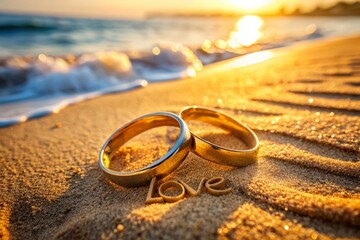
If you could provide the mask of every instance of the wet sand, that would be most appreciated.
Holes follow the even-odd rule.
[[[0,238],[25,239],[238,239],[356,239],[360,236],[360,36],[344,39],[320,41],[271,52],[273,57],[265,62],[245,67],[236,67],[236,59],[208,67],[195,78],[152,85],[146,88],[123,93],[105,96],[68,107],[57,114],[34,120],[18,125],[0,129],[1,198],[0,213]],[[178,202],[144,205],[148,187],[126,189],[111,183],[102,175],[97,162],[98,152],[109,135],[123,124],[143,114],[159,111],[179,112],[181,108],[189,105],[199,105],[219,109],[250,126],[258,135],[261,143],[258,163],[242,168],[228,167],[209,162],[193,154],[189,154],[183,164],[164,180],[179,178],[195,188],[203,177],[224,177],[233,190],[230,194],[218,197],[205,193],[197,197],[188,197]],[[149,162],[167,151],[176,138],[176,130],[161,128],[142,135],[121,149],[119,155],[128,160],[125,164],[141,164],[140,159]],[[244,147],[228,133],[199,124],[196,129],[203,137],[228,147]]]

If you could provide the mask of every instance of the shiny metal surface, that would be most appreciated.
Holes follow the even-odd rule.
[[[190,132],[184,121],[175,114],[166,112],[156,112],[158,113],[147,114],[132,121],[115,131],[115,133],[110,136],[101,149],[99,156],[99,165],[106,176],[113,182],[119,185],[127,187],[132,187],[141,186],[149,183],[153,177],[157,177],[159,179],[164,177],[176,169],[181,164],[188,154],[192,144],[192,140]],[[179,137],[174,146],[161,158],[155,161],[151,164],[141,169],[127,172],[120,172],[109,169],[110,162],[115,152],[125,143],[137,135],[152,128],[160,127],[161,126],[174,126],[180,128],[180,132]]]
[[[245,143],[250,149],[242,150],[231,149],[219,146],[200,137],[193,133],[191,133],[193,138],[193,143],[191,151],[203,158],[223,165],[238,166],[245,166],[255,162],[257,158],[259,147],[259,142],[255,133],[243,124],[228,116],[218,111],[207,108],[195,106],[183,108],[179,114],[179,116],[185,121],[192,120],[204,122],[231,132],[235,136],[245,142]]]

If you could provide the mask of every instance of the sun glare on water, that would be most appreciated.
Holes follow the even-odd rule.
[[[230,33],[228,43],[230,47],[235,48],[243,46],[249,46],[255,43],[261,38],[262,34],[261,29],[263,25],[263,20],[259,17],[251,15],[250,15],[242,17],[242,18],[237,22],[236,29]]]

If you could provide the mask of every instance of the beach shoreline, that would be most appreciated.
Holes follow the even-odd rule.
[[[315,39],[325,39],[357,33],[357,28],[360,18],[353,17],[337,19],[326,17],[307,18],[289,17],[279,17],[266,19],[253,15],[249,15],[236,19],[206,18],[202,19],[172,18],[165,18],[142,20],[75,19],[12,15],[4,15],[0,19],[0,41],[5,46],[0,54],[9,58],[0,60],[0,127],[16,124],[24,121],[57,112],[69,105],[75,104],[81,101],[110,93],[126,91],[155,82],[184,78],[197,75],[204,67],[213,63],[257,52],[310,42]],[[243,64],[259,62],[259,59],[246,59]],[[29,45],[23,46],[22,39],[28,39]],[[9,42],[7,35],[14,40]],[[144,40],[142,34],[149,36]],[[186,34],[182,33],[186,28]]]
[[[309,239],[360,238],[360,189],[358,184],[360,176],[360,109],[359,104],[360,88],[360,35],[347,38],[325,40],[274,50],[256,53],[251,60],[256,64],[242,67],[239,58],[224,61],[207,67],[195,77],[169,82],[154,83],[147,87],[117,94],[106,95],[70,106],[56,114],[0,129],[1,174],[0,236],[5,239],[45,238],[50,239],[80,238],[84,239],[141,238],[187,239],[200,238],[214,239],[265,238]],[[163,180],[179,178],[196,187],[202,177],[223,176],[234,191],[226,196],[216,197],[206,194],[172,203],[144,205],[148,187],[131,188],[127,189],[112,184],[103,176],[97,162],[99,150],[107,138],[119,127],[137,117],[151,112],[166,111],[177,113],[184,107],[193,105],[205,106],[223,111],[248,125],[258,134],[260,141],[259,162],[243,168],[228,167],[209,162],[191,153],[180,167]],[[141,151],[145,159],[162,150],[163,143],[169,140],[166,132],[159,132],[132,146],[135,153]],[[232,144],[225,133],[210,133],[202,129],[205,138]]]
[[[237,54],[233,52],[224,51],[219,59],[207,64],[197,66],[196,57],[192,61],[188,62],[189,66],[180,71],[173,72],[169,71],[153,77],[149,75],[143,79],[133,73],[136,67],[132,66],[130,70],[125,70],[119,69],[118,77],[126,79],[118,79],[113,86],[106,86],[106,79],[117,75],[112,75],[111,71],[107,73],[107,68],[117,68],[116,64],[135,65],[139,58],[134,55],[128,59],[129,52],[122,53],[118,51],[108,52],[97,52],[87,56],[86,54],[58,56],[49,56],[42,54],[38,56],[28,57],[19,57],[3,59],[3,63],[0,63],[0,67],[3,67],[2,77],[2,94],[6,93],[6,89],[3,84],[13,86],[7,90],[18,92],[9,95],[5,94],[0,101],[0,111],[4,112],[0,116],[0,127],[5,127],[52,114],[57,113],[68,106],[104,95],[129,91],[141,87],[145,87],[149,84],[166,81],[177,81],[189,77],[194,77],[205,67],[207,72],[212,71],[221,71],[228,69],[237,68],[259,63],[293,49],[300,48],[309,45],[320,44],[324,41],[336,41],[340,39],[357,37],[358,33],[346,36],[339,37],[329,36],[324,38],[308,40],[295,43],[289,46],[285,46],[253,51],[249,50],[247,54]],[[80,78],[97,78],[98,88],[90,87],[89,90]],[[6,74],[7,69],[6,64],[11,62],[20,67],[19,73],[15,73],[13,68]],[[66,68],[68,72],[58,74],[56,68],[57,61]],[[38,78],[45,78],[44,81],[37,84],[31,83],[33,76],[39,74]],[[93,62],[89,64],[79,64],[85,56],[90,57]],[[95,71],[86,76],[80,72],[86,70]],[[42,72],[41,68],[49,68],[55,68],[47,72]],[[137,54],[149,57],[152,56],[145,52]],[[39,94],[30,87],[42,89]],[[97,75],[96,68],[103,73],[103,75]],[[57,82],[55,78],[61,78],[62,82]],[[35,85],[44,85],[48,87],[38,87]],[[193,54],[197,51],[192,48]],[[153,59],[155,62],[160,60]],[[177,46],[176,44],[171,47]]]

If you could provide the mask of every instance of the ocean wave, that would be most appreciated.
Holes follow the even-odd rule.
[[[190,76],[195,76],[197,72],[203,70],[203,65],[200,59],[195,55],[193,51],[186,47],[180,44],[161,44],[163,45],[156,46],[152,48],[152,52],[150,54],[146,53],[136,55],[131,57],[131,58],[134,63],[134,68],[136,72],[139,76],[148,80],[152,82],[183,78]]]
[[[59,26],[50,24],[46,24],[33,22],[26,22],[22,23],[10,23],[0,24],[0,32],[19,31],[43,31],[56,30],[60,27]]]
[[[67,94],[87,92],[104,88],[135,80],[135,75],[133,72],[132,65],[127,55],[123,53],[109,52],[100,52],[93,54],[85,54],[78,57],[75,63],[71,63],[64,58],[47,56],[43,54],[39,55],[37,59],[26,61],[21,58],[16,58],[10,59],[6,62],[7,67],[3,67],[0,72],[3,72],[8,75],[11,72],[15,77],[21,74],[25,75],[25,80],[14,86],[22,91],[16,95],[18,95],[38,97],[48,95]],[[7,94],[4,88],[0,103],[6,102],[10,102],[10,99],[20,100],[22,99],[13,95],[11,91]],[[9,81],[4,81],[0,86],[9,86]]]
[[[57,111],[67,105],[112,92],[126,91],[138,87],[143,87],[152,82],[166,81],[196,76],[198,72],[203,69],[205,65],[262,50],[286,46],[294,42],[323,37],[322,31],[315,25],[310,25],[304,32],[289,36],[281,36],[277,39],[260,39],[252,45],[244,45],[243,41],[233,42],[242,39],[223,40],[219,39],[214,41],[205,40],[200,47],[192,49],[178,43],[159,44],[146,51],[134,51],[130,52],[110,51],[98,52],[75,55],[59,56],[55,57],[41,54],[36,57],[13,57],[5,60],[0,70],[0,126],[15,124],[30,118],[46,115]],[[42,26],[52,26],[46,23]]]
[[[20,57],[8,59],[0,70],[0,127],[18,123],[31,118],[42,116],[56,112],[68,105],[91,98],[110,93],[128,90],[139,87],[145,87],[150,82],[169,80],[195,76],[197,72],[202,70],[203,66],[201,62],[190,49],[180,44],[168,44],[154,47],[150,53],[143,53],[133,54],[131,58],[126,53],[114,51],[83,54],[78,56],[54,57],[41,54],[36,58],[26,58]]]

